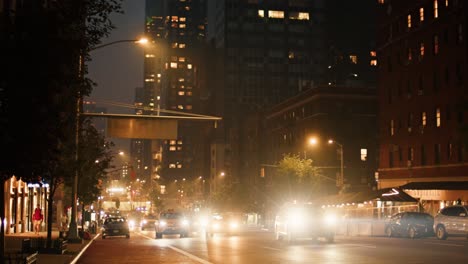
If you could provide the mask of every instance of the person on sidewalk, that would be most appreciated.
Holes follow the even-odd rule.
[[[37,204],[37,206],[35,210],[34,209],[33,220],[35,234],[39,234],[40,230],[40,227],[42,223],[43,219],[42,209],[41,209],[39,204]]]

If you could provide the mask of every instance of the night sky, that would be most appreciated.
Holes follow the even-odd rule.
[[[143,50],[140,46],[126,42],[91,51],[92,61],[88,63],[88,77],[98,84],[94,89],[91,95],[91,100],[100,100],[113,101],[133,104],[135,87],[143,87]],[[124,14],[114,14],[110,17],[116,27],[108,38],[102,40],[102,44],[125,39],[137,39],[144,35],[144,14],[145,0],[123,0],[123,4]],[[110,113],[134,113],[131,109],[113,107],[106,105],[98,104],[98,106],[106,107]]]
[[[92,61],[88,63],[88,77],[97,83],[90,97],[91,100],[102,100],[119,102],[133,104],[135,87],[143,87],[143,49],[139,46],[129,42],[125,42],[99,49],[91,52]],[[125,39],[137,39],[144,35],[144,16],[145,0],[124,0],[122,6],[125,14],[113,14],[111,18],[116,27],[108,38],[102,40],[102,44]],[[110,138],[115,144],[116,151],[121,150],[129,152],[130,139],[124,139]],[[132,109],[111,106],[98,103],[98,107],[106,107],[109,113],[134,113]]]

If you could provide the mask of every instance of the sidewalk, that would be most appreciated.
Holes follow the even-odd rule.
[[[81,254],[87,247],[99,234],[91,234],[91,240],[82,240],[81,243],[67,243],[67,251],[63,254],[50,254],[38,253],[37,264],[66,264],[75,263],[81,255]],[[44,231],[37,234],[33,232],[18,233],[10,234],[5,234],[5,245],[6,251],[21,251],[21,243],[23,239],[28,238],[32,241],[38,239],[38,238],[46,240],[47,238],[47,232]],[[59,232],[53,229],[52,234],[52,241],[53,241],[59,238]]]

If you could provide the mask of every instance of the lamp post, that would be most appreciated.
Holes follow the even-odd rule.
[[[343,150],[343,145],[338,142],[331,139],[329,139],[328,142],[330,144],[335,144],[339,147],[340,153],[340,179],[339,183],[341,187],[344,183],[344,167]]]
[[[80,130],[81,126],[80,119],[82,108],[82,95],[79,89],[78,89],[76,101],[76,108],[75,137],[75,159],[76,163],[74,177],[73,182],[72,195],[71,193],[72,198],[71,219],[69,227],[68,240],[71,243],[81,243],[81,239],[79,236],[78,232],[76,219],[77,215],[77,207],[76,203],[77,199],[78,179],[79,175],[78,163],[79,159],[79,138]],[[133,39],[119,40],[100,45],[95,46],[89,49],[89,52],[112,45],[125,42],[131,42],[135,43],[144,44],[149,41],[145,38],[139,39]],[[84,59],[84,53],[81,53],[79,57],[78,76],[80,79],[84,79],[84,68],[85,64]]]

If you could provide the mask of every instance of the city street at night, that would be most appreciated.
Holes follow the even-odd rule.
[[[468,240],[464,238],[455,238],[445,241],[439,241],[433,237],[416,239],[377,237],[356,237],[338,236],[333,244],[324,241],[300,240],[290,243],[276,241],[272,232],[257,230],[242,233],[236,236],[218,235],[207,239],[203,236],[194,235],[188,238],[180,238],[176,236],[166,236],[162,239],[155,240],[153,231],[134,231],[130,239],[118,237],[102,239],[98,237],[85,252],[78,262],[82,264],[123,263],[191,263],[218,264],[231,263],[235,264],[286,263],[367,263],[371,264],[388,263],[432,263],[436,264],[445,263],[466,263],[468,259]]]

